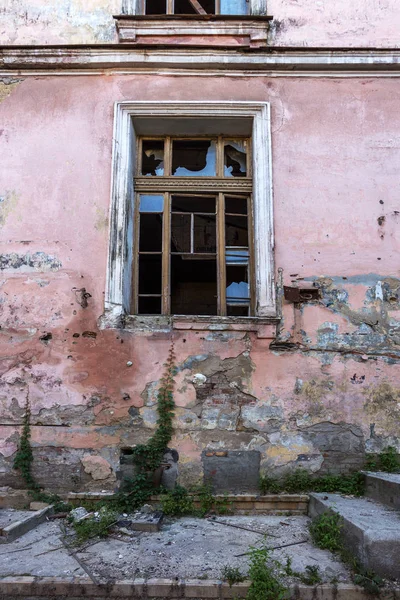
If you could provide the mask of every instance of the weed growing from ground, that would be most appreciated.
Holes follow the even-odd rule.
[[[360,572],[355,574],[353,578],[354,583],[363,587],[366,592],[370,595],[374,596],[378,596],[384,586],[384,582],[382,578],[373,572],[368,570],[364,570],[360,569]]]
[[[117,513],[104,507],[100,509],[97,515],[94,515],[79,521],[71,521],[76,533],[76,542],[79,544],[83,543],[89,539],[95,537],[106,537],[108,534],[108,530],[111,525],[117,521],[118,517]]]
[[[223,581],[227,581],[230,587],[234,584],[242,582],[245,580],[245,577],[237,567],[233,567],[226,565],[221,569],[221,578]]]
[[[276,572],[281,568],[281,564],[271,560],[270,556],[271,552],[267,547],[250,547],[249,556],[250,565],[248,574],[251,584],[245,600],[282,600],[285,596],[287,589],[283,584],[280,578],[281,574]]]
[[[304,574],[300,572],[292,570],[292,559],[289,557],[286,558],[286,563],[284,567],[284,572],[287,576],[291,576],[300,579],[300,581],[306,585],[315,585],[322,582],[322,580],[320,572],[319,567],[314,565],[306,565]]]
[[[342,537],[342,529],[343,525],[342,520],[339,514],[334,512],[324,512],[310,524],[310,530],[311,536],[315,544],[319,547],[330,551],[339,555],[342,561],[347,564],[353,573],[353,582],[357,585],[362,586],[368,595],[378,596],[384,585],[383,579],[372,571],[364,569],[360,564],[358,560],[352,553],[348,551],[344,545]]]
[[[343,547],[342,538],[342,529],[343,525],[342,520],[339,514],[334,512],[325,512],[316,518],[310,525],[310,533],[313,541],[319,548],[326,549],[334,553],[341,551]]]
[[[322,580],[319,568],[317,565],[307,565],[305,568],[305,573],[300,574],[300,580],[306,585],[312,586],[322,582]]]
[[[179,485],[178,485],[173,489],[162,495],[160,499],[163,512],[167,515],[179,517],[192,514],[194,513],[194,508],[193,499],[189,494],[187,489]]]
[[[400,472],[400,459],[396,449],[392,446],[388,446],[380,454],[374,455],[370,455],[367,460],[366,469],[370,471],[381,471],[391,473],[396,473]]]
[[[364,494],[364,475],[358,472],[350,475],[327,475],[319,477],[313,477],[304,469],[296,469],[285,474],[280,478],[275,478],[264,475],[260,477],[260,489],[263,494],[270,493],[274,494],[283,492],[290,493],[321,492],[341,493],[351,495],[360,496]]]

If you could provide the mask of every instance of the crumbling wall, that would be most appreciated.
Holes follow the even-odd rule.
[[[261,468],[270,472],[301,465],[313,472],[358,469],[366,451],[378,451],[390,443],[400,449],[399,412],[400,385],[398,376],[400,319],[398,257],[399,224],[398,177],[400,125],[397,97],[397,79],[339,78],[245,78],[201,76],[201,99],[198,78],[142,75],[28,76],[13,85],[1,103],[0,229],[3,243],[0,252],[0,469],[2,485],[24,486],[12,465],[19,439],[25,402],[30,399],[35,475],[46,488],[60,490],[113,489],[122,448],[146,441],[154,430],[156,393],[171,340],[175,342],[178,372],[176,379],[176,433],[171,445],[179,451],[181,482],[197,481],[202,475],[201,455],[205,451],[260,451]],[[283,269],[284,285],[317,285],[322,298],[298,306],[282,299],[283,316],[275,336],[261,340],[254,331],[154,331],[102,330],[98,323],[103,312],[106,274],[113,114],[114,100],[149,100],[163,98],[270,101],[272,110],[272,134],[276,253],[276,266]]]

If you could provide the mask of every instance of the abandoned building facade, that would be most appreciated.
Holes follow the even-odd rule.
[[[277,473],[300,466],[315,474],[346,472],[362,468],[366,455],[392,445],[400,452],[400,308],[399,239],[400,216],[399,9],[395,0],[156,0],[22,0],[7,0],[0,10],[1,73],[0,78],[0,269],[0,485],[19,489],[25,485],[13,464],[28,403],[35,478],[49,491],[113,490],[118,484],[121,455],[149,438],[157,425],[156,396],[171,343],[176,354],[174,447],[179,453],[179,480],[186,484],[200,481],[216,455],[239,473]]]

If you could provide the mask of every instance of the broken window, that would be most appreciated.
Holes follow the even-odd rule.
[[[139,159],[135,181],[137,193],[135,289],[133,312],[139,314],[211,315],[248,316],[254,314],[252,299],[251,202],[251,179],[249,175],[249,139],[204,138],[187,139],[168,136],[162,139],[152,140],[144,138],[139,140]],[[235,184],[234,177],[241,178]]]
[[[164,14],[189,15],[197,14],[201,15],[208,14],[235,15],[244,15],[248,13],[249,0],[144,0],[144,14],[149,15],[160,15]]]

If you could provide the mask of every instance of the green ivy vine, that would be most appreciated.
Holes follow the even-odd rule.
[[[176,372],[174,346],[172,342],[164,365],[165,369],[164,374],[160,381],[157,397],[157,409],[158,415],[156,431],[146,444],[137,445],[133,450],[132,456],[136,471],[135,476],[125,482],[124,491],[117,493],[114,502],[115,506],[125,510],[134,509],[142,505],[154,491],[153,480],[153,473],[160,467],[163,456],[172,438],[175,403],[173,398],[174,376]]]

